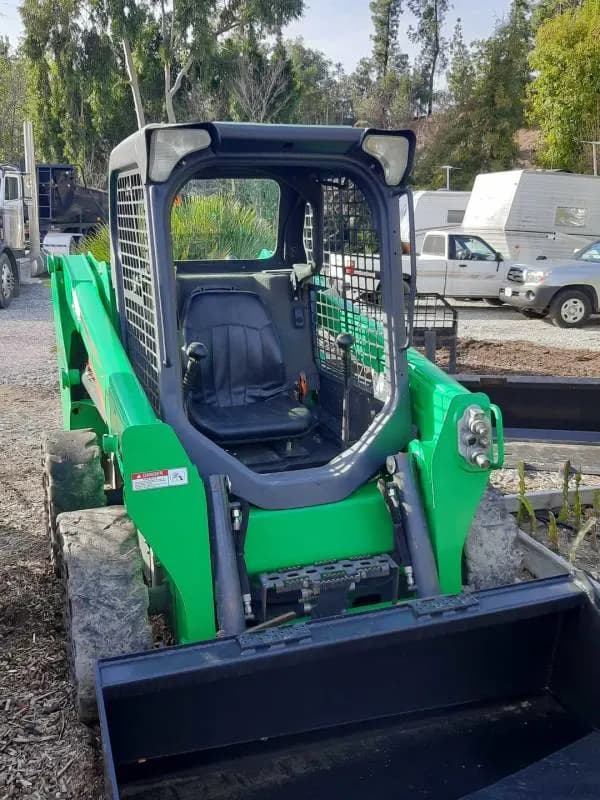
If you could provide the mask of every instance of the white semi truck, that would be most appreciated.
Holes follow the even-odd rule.
[[[35,164],[31,124],[26,122],[24,126],[25,168],[10,164],[0,165],[0,309],[7,307],[19,292],[22,277],[21,266],[29,260],[31,276],[45,273],[45,254],[52,252],[70,252],[82,236],[107,218],[107,194],[101,191],[78,186],[75,167],[68,164]]]

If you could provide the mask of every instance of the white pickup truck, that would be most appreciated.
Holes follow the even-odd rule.
[[[425,234],[421,253],[417,255],[417,293],[436,293],[446,297],[457,298],[485,299],[494,304],[501,304],[499,292],[505,281],[509,265],[504,262],[501,255],[497,252],[480,237],[461,232],[431,231]],[[379,256],[363,254],[343,257],[331,252],[325,269],[333,285],[340,289],[345,283],[346,291],[350,288],[362,295],[376,297],[379,287]],[[405,274],[409,269],[409,259],[405,256],[403,264]]]

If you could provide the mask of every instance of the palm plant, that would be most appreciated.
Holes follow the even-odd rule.
[[[173,257],[175,261],[186,260],[257,259],[262,250],[275,250],[277,236],[275,219],[271,220],[259,216],[253,206],[244,204],[227,194],[214,194],[206,196],[192,196],[173,205],[171,217],[171,233],[173,245]],[[110,252],[108,225],[104,225],[83,239],[78,252],[85,253],[90,252],[97,260],[108,261]]]

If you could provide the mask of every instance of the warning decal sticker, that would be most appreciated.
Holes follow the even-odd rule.
[[[178,468],[158,470],[135,473],[132,474],[132,487],[134,491],[138,491],[151,489],[164,488],[180,485],[186,485],[188,482],[188,471],[186,467]]]

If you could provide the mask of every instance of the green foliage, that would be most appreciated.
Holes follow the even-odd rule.
[[[377,79],[381,80],[385,78],[390,70],[395,68],[398,52],[398,30],[402,6],[402,0],[372,0],[369,4],[374,32],[372,36],[373,45],[372,60]]]
[[[519,487],[518,491],[519,507],[517,513],[517,521],[519,525],[523,522],[523,516],[525,509],[526,491],[525,464],[521,460],[518,464]]]
[[[519,512],[522,512],[521,519],[518,523],[520,525],[523,520],[523,514],[526,514],[529,521],[530,532],[533,533],[537,530],[538,523],[532,503],[526,496],[522,497],[520,495],[518,499],[519,503]]]
[[[530,38],[528,4],[522,0],[513,0],[508,19],[497,26],[490,38],[469,48],[464,43],[460,25],[455,30],[448,80],[450,103],[446,110],[438,113],[434,122],[435,134],[429,137],[426,147],[421,151],[413,179],[417,186],[439,186],[441,181],[438,165],[448,163],[460,169],[453,176],[454,188],[470,188],[476,173],[508,169],[515,167],[517,155],[515,133],[523,125],[525,89],[529,81],[529,70],[527,60]]]
[[[130,86],[125,67],[123,36],[128,40],[147,122],[164,120],[167,114],[181,119],[219,119],[418,128],[419,149],[413,183],[430,189],[444,185],[440,165],[449,163],[460,169],[453,174],[453,188],[470,188],[476,173],[513,168],[519,164],[515,134],[529,119],[542,129],[541,165],[579,170],[590,168],[591,150],[580,139],[600,139],[600,0],[512,0],[508,16],[496,24],[489,38],[467,45],[458,19],[449,43],[444,37],[445,22],[452,4],[449,0],[369,0],[373,26],[371,57],[361,59],[352,75],[301,40],[283,42],[282,27],[303,13],[303,0],[155,0],[22,0],[21,11],[24,26],[23,57],[7,54],[0,41],[0,87],[6,112],[0,122],[0,154],[14,158],[24,110],[18,103],[20,82],[27,81],[27,113],[33,120],[39,159],[75,163],[88,185],[104,183],[109,150],[137,127]],[[413,64],[400,48],[400,32],[405,10],[415,15],[409,35],[418,48]],[[438,76],[448,60],[445,89]],[[531,62],[532,32],[537,33]]]
[[[75,163],[87,184],[99,185],[105,180],[107,159],[112,147],[136,128],[129,88],[122,73],[120,56],[106,31],[85,26],[83,16],[88,6],[79,0],[23,0],[20,10],[24,26],[23,50],[27,61],[28,116],[33,120],[38,160]]]
[[[103,224],[84,237],[77,249],[77,253],[86,254],[90,251],[97,261],[110,263],[110,236],[108,224]]]
[[[276,232],[273,222],[257,215],[256,210],[227,195],[214,194],[206,197],[195,197],[184,199],[180,205],[174,205],[172,210],[171,227],[175,260],[216,259],[252,259],[257,258],[262,249],[274,250],[276,246]]]
[[[0,38],[0,107],[2,111],[0,118],[0,162],[18,163],[21,159],[23,154],[22,133],[22,126],[25,115],[25,100],[26,66],[22,55],[11,51],[8,40]]]
[[[558,526],[557,519],[553,512],[549,510],[548,515],[549,513],[548,539],[551,546],[554,551],[558,553],[559,547],[559,543]]]
[[[585,0],[579,4],[547,19],[538,29],[530,62],[536,76],[529,90],[530,112],[531,120],[541,129],[543,138],[539,159],[542,166],[580,171],[589,171],[591,163],[591,148],[580,141],[600,139],[600,0]]]
[[[432,114],[434,99],[434,86],[435,78],[438,68],[445,66],[445,51],[446,43],[442,35],[442,31],[449,4],[448,0],[408,0],[408,6],[416,19],[416,24],[409,29],[409,38],[420,47],[420,51],[416,67],[421,76],[421,84],[423,88],[423,104],[428,116]]]
[[[536,29],[547,20],[562,14],[566,11],[581,6],[583,0],[538,0],[533,12],[532,19],[532,26],[535,31]]]
[[[258,215],[254,207],[243,203],[230,195],[221,194],[190,197],[173,206],[171,218],[171,230],[174,260],[235,259],[256,259],[262,249],[274,250],[276,246],[276,227],[272,220]],[[81,253],[91,252],[97,260],[109,262],[110,258],[110,239],[108,225],[102,225],[85,238],[77,250]]]
[[[582,515],[582,507],[580,491],[580,487],[582,476],[579,470],[575,475],[575,491],[574,506],[573,510],[575,523],[576,528],[579,529],[581,525]]]
[[[518,467],[519,482],[517,520],[517,523],[520,527],[526,518],[529,520],[530,533],[534,533],[537,529],[538,523],[533,505],[526,494],[526,472],[524,462],[519,462]]]
[[[565,523],[568,521],[570,513],[569,490],[571,471],[571,465],[570,461],[566,461],[563,467],[562,496],[562,503],[558,518],[560,522]]]
[[[572,564],[576,557],[579,547],[589,532],[595,531],[598,522],[598,518],[592,516],[584,523],[582,527],[578,529],[577,534],[573,542],[569,551],[569,560]]]
[[[316,124],[345,124],[353,118],[353,99],[360,95],[361,89],[354,86],[353,79],[359,72],[360,66],[351,78],[345,75],[341,64],[334,64],[321,52],[306,47],[302,39],[296,39],[285,44],[295,83],[294,103],[289,107],[289,122]]]

